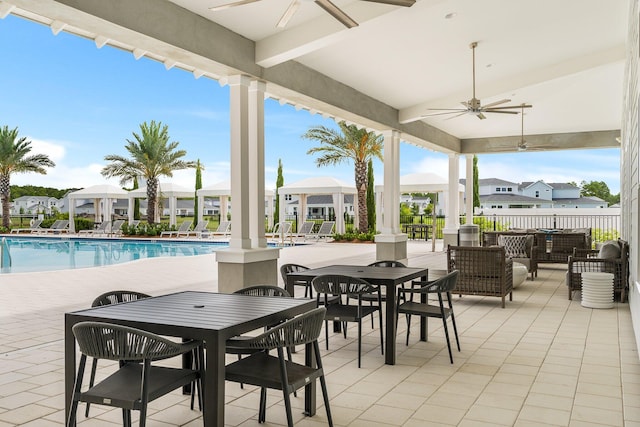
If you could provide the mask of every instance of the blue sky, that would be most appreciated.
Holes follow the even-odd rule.
[[[205,166],[202,185],[207,186],[229,179],[229,138],[228,87],[221,87],[216,81],[205,78],[195,79],[193,74],[179,69],[166,70],[163,64],[144,58],[136,61],[132,54],[106,46],[100,49],[91,41],[61,32],[55,37],[48,27],[9,15],[0,22],[0,50],[4,57],[0,69],[0,126],[18,127],[21,135],[32,141],[33,153],[47,153],[58,165],[46,175],[18,174],[12,176],[12,184],[47,186],[57,188],[84,187],[107,182],[117,185],[117,180],[106,181],[99,173],[105,165],[104,156],[110,154],[127,155],[124,146],[142,122],[156,120],[168,125],[171,140],[179,141],[189,160],[199,159]],[[498,178],[514,182],[542,180],[549,182],[605,181],[613,194],[619,193],[619,148],[549,153],[540,152],[479,155],[479,178]],[[310,126],[335,126],[334,121],[267,99],[265,106],[266,183],[269,188],[275,187],[278,160],[282,159],[285,184],[313,176],[331,176],[353,184],[353,167],[350,163],[335,167],[318,168],[307,150],[316,144],[300,137]],[[447,178],[448,160],[446,155],[403,143],[400,150],[401,174],[431,172]],[[176,172],[173,179],[162,178],[190,188],[194,186],[194,170]],[[382,184],[382,163],[375,161],[374,166],[376,184]],[[464,179],[465,165],[461,160],[460,174]]]

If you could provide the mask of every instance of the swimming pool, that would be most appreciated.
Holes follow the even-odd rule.
[[[201,241],[193,242],[161,240],[107,239],[92,239],[65,237],[60,238],[6,237],[5,240],[8,246],[11,260],[10,268],[5,261],[1,269],[2,274],[13,273],[61,270],[103,266],[128,262],[147,258],[164,257],[193,256],[213,253],[219,249],[228,247],[228,242],[210,242]]]

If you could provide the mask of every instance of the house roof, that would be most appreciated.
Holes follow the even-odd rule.
[[[519,184],[512,182],[508,181],[497,178],[486,178],[484,179],[480,179],[478,180],[478,184],[479,186],[498,185],[502,186],[505,185],[516,186]],[[467,185],[466,184],[466,179],[459,179],[460,183]]]
[[[517,194],[510,193],[510,194],[505,193],[503,194],[493,194],[480,196],[480,202],[495,202],[514,203],[523,202],[540,204],[541,203],[552,203],[551,200],[542,199],[538,198],[525,196]]]

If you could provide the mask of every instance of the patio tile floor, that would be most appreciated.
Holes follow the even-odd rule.
[[[321,342],[335,426],[530,426],[548,425],[571,426],[640,426],[640,366],[628,305],[616,303],[614,309],[588,309],[581,306],[579,296],[569,302],[564,281],[565,266],[543,264],[535,281],[528,280],[514,291],[513,300],[502,309],[498,298],[468,297],[454,299],[462,352],[454,351],[454,365],[450,364],[441,324],[437,320],[429,323],[429,342],[419,342],[418,322],[413,322],[409,346],[405,346],[406,322],[401,317],[397,338],[397,366],[386,366],[380,353],[378,331],[364,321],[362,369],[357,369],[356,325],[350,325],[346,341],[341,335],[331,335],[328,352]],[[15,274],[3,277],[0,307],[0,426],[58,426],[64,424],[63,314],[67,311],[86,308],[97,294],[117,288],[134,289],[154,295],[188,289],[215,291],[217,273],[214,255],[146,261],[117,266],[46,273]],[[375,245],[345,244],[320,243],[282,250],[280,261],[316,266],[334,263],[367,264],[375,260]],[[148,426],[202,426],[200,412],[189,410],[189,399],[176,393],[151,403]],[[257,426],[258,390],[227,383],[226,423],[231,426]],[[443,252],[430,252],[431,242],[408,241],[409,265],[444,269],[446,257]],[[92,405],[91,418],[78,417],[80,426],[121,426],[121,411]],[[325,408],[319,406],[316,417],[306,418],[302,415],[303,391],[293,401],[296,426],[326,426]],[[280,393],[269,391],[267,425],[287,425]],[[107,372],[106,364],[98,371]]]

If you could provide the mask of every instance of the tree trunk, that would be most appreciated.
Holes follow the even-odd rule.
[[[156,221],[156,213],[158,202],[158,182],[157,178],[148,178],[147,181],[147,198],[148,202],[147,211],[147,222],[150,224],[154,224]]]
[[[363,161],[355,161],[355,180],[357,192],[358,208],[358,230],[361,232],[367,232],[368,228],[368,219],[366,199],[367,185],[368,181],[367,174],[367,164]]]
[[[2,223],[3,227],[10,228],[11,223],[10,216],[10,179],[9,175],[2,175],[0,178],[0,197],[2,204]]]

